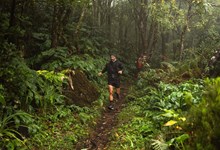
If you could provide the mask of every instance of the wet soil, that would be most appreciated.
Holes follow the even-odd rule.
[[[118,122],[117,117],[121,110],[125,105],[125,98],[127,94],[128,89],[128,85],[126,84],[127,85],[123,84],[121,88],[121,98],[119,99],[114,98],[114,110],[109,110],[107,105],[106,107],[102,114],[101,118],[98,120],[97,125],[88,138],[78,143],[76,147],[77,150],[106,150],[108,149],[108,145],[111,139],[111,136],[112,130],[113,132],[116,127],[117,123]]]

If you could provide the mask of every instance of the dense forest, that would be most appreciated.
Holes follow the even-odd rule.
[[[87,150],[95,149],[124,150],[218,150],[220,146],[220,31],[220,0],[0,0],[0,149],[5,150]],[[122,98],[116,102],[117,110],[107,110],[108,101],[107,75],[97,76],[109,60],[109,54],[116,54],[117,59],[121,61],[124,67],[121,77],[122,89]],[[97,127],[103,129],[98,124],[106,124],[107,117],[113,117],[108,119],[108,134],[102,134],[100,140],[91,140]],[[144,56],[145,58],[141,69],[136,68],[137,59]],[[97,144],[103,141],[107,143]]]

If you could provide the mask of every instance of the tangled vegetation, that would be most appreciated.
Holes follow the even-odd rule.
[[[151,71],[142,72],[142,75],[134,86],[131,86],[130,93],[127,97],[127,106],[123,109],[118,118],[119,121],[117,129],[112,132],[112,141],[110,144],[110,149],[152,149],[156,150],[177,149],[218,149],[219,126],[218,121],[220,119],[218,114],[219,98],[219,84],[220,78],[212,79],[191,79],[177,84],[165,83],[168,81],[159,80],[161,75],[156,74],[156,70],[149,70]]]

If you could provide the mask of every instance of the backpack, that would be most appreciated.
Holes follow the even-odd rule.
[[[136,66],[139,70],[140,69],[143,67],[143,62],[141,58],[138,58],[137,62],[136,60]]]

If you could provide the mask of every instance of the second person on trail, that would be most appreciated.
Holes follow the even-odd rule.
[[[116,92],[115,93],[117,98],[120,99],[120,76],[122,73],[123,68],[122,63],[118,60],[117,59],[115,55],[113,54],[111,55],[110,56],[110,62],[107,63],[104,68],[99,74],[100,77],[103,73],[107,72],[108,80],[109,97],[110,104],[108,108],[112,110],[114,109],[113,105],[112,104],[114,100],[113,99],[113,92],[114,88],[116,88]]]

